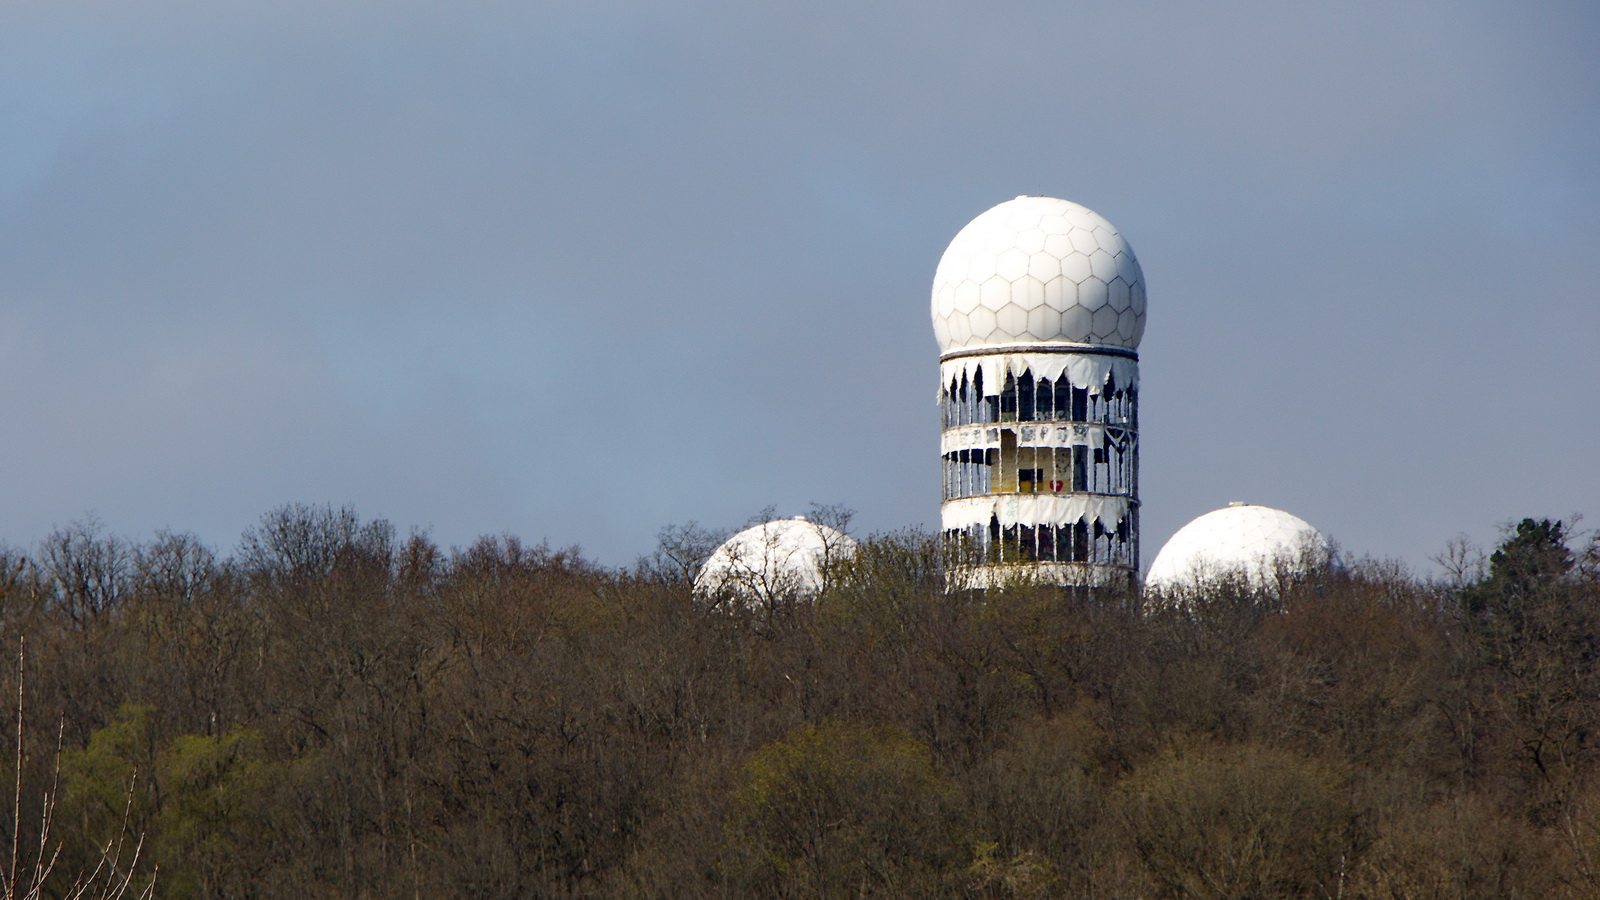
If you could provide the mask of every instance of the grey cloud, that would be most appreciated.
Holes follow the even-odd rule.
[[[91,507],[127,533],[170,524],[224,545],[263,510],[289,500],[348,502],[457,543],[499,529],[584,545],[612,563],[646,551],[659,525],[691,519],[732,525],[768,503],[849,502],[869,528],[933,522],[938,506],[927,285],[942,247],[973,214],[1020,192],[1060,194],[1098,209],[1130,236],[1151,281],[1144,412],[1146,557],[1185,520],[1234,498],[1289,508],[1359,551],[1395,552],[1417,563],[1460,529],[1488,537],[1495,520],[1594,507],[1600,487],[1580,448],[1597,442],[1595,418],[1575,415],[1600,382],[1592,349],[1596,174],[1595,14],[1580,4],[1357,4],[1312,9],[1271,4],[613,4],[14,4],[0,15],[0,114],[16,136],[0,164],[0,301],[5,305],[4,414],[28,477],[0,486],[0,537],[20,543]],[[1537,471],[1506,472],[1529,442],[1505,415],[1552,422]],[[1533,391],[1487,349],[1560,372]]]

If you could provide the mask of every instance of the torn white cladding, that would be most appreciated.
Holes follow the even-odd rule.
[[[950,500],[941,506],[941,526],[943,530],[964,531],[974,526],[984,526],[997,517],[1008,522],[1064,522],[1073,523],[1083,520],[1101,522],[1114,532],[1131,511],[1126,497],[1066,493],[1058,495],[1047,494],[993,495]]]
[[[1241,579],[1252,590],[1272,590],[1281,573],[1301,571],[1320,565],[1339,563],[1330,541],[1307,521],[1284,511],[1264,506],[1235,503],[1192,520],[1171,537],[1156,556],[1145,579],[1146,587],[1160,592],[1179,593],[1227,579]]]
[[[695,581],[696,594],[709,598],[732,596],[750,605],[765,605],[784,600],[813,598],[823,590],[829,566],[851,556],[858,546],[854,539],[835,529],[800,516],[792,519],[776,519],[741,531],[722,544],[707,561]]]
[[[940,365],[941,391],[958,392],[962,384],[980,383],[995,386],[1004,385],[1008,378],[1019,379],[1030,376],[1037,381],[1057,382],[1064,379],[1070,384],[1082,387],[1091,397],[1109,394],[1108,387],[1138,389],[1138,362],[1132,358],[1091,353],[1056,352],[1052,353],[1009,352],[999,351],[980,353],[945,359]]]

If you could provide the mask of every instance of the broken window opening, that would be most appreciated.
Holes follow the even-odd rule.
[[[1021,523],[1002,526],[997,517],[992,517],[988,523],[944,531],[942,535],[944,546],[958,565],[1008,564],[1030,562],[1053,562],[1131,568],[1136,557],[1136,518],[1131,514],[1109,529],[1104,523],[1086,517],[1072,523]]]
[[[1132,497],[1136,493],[1137,477],[1136,442],[1131,435],[1108,432],[1103,445],[1077,444],[1070,446],[1028,446],[1021,443],[1025,433],[1015,428],[998,429],[999,446],[953,450],[943,453],[941,478],[945,500],[989,494],[1014,494],[1088,492]],[[1028,435],[1028,440],[1043,439]]]

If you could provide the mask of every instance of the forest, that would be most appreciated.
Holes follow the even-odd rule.
[[[1443,547],[1443,575],[1423,578],[1382,559],[1283,573],[1268,590],[1220,580],[1179,604],[1149,602],[1134,591],[1075,592],[1040,586],[946,593],[938,541],[915,530],[867,536],[817,597],[749,607],[695,597],[691,578],[715,539],[694,525],[665,529],[655,554],[621,569],[503,535],[455,549],[334,507],[287,506],[266,514],[226,556],[181,533],[128,541],[91,522],[62,527],[28,550],[0,548],[0,768],[14,808],[0,817],[0,877],[5,897],[324,898],[746,897],[1155,898],[1600,898],[1600,544],[1568,522],[1528,519],[1507,527],[1498,548]]]

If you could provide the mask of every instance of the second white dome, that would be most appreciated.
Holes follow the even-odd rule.
[[[1200,585],[1219,578],[1243,577],[1253,589],[1269,587],[1280,568],[1332,560],[1332,545],[1325,536],[1305,520],[1281,510],[1258,505],[1236,504],[1200,516],[1182,527],[1163,546],[1152,563],[1145,579],[1146,587],[1169,590]]]
[[[707,560],[695,581],[695,589],[706,596],[728,591],[751,603],[763,604],[786,598],[814,596],[823,589],[827,564],[835,563],[852,555],[858,546],[854,539],[826,525],[809,521],[804,516],[791,519],[775,519],[744,530],[725,541]]]
[[[968,223],[951,242],[937,266],[932,289],[932,322],[942,353],[1011,343],[1064,342],[1136,349],[1145,328],[1146,291],[1142,271],[1131,247],[1112,224],[1089,208],[1057,198],[1021,196],[991,208]]]

